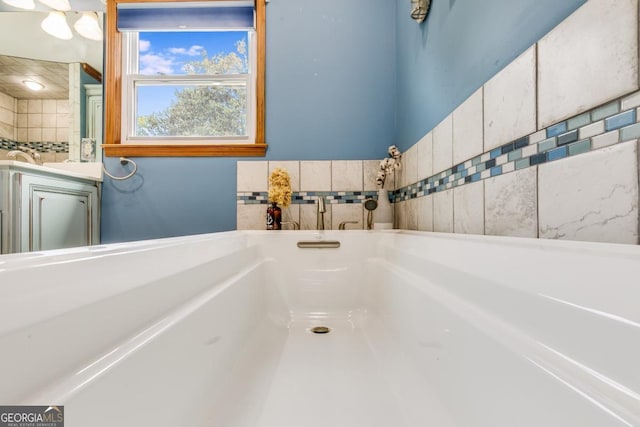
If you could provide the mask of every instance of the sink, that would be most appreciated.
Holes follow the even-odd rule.
[[[60,170],[86,176],[98,181],[102,181],[103,176],[102,171],[102,162],[68,162],[64,163],[56,162],[45,162],[41,165],[44,167]]]

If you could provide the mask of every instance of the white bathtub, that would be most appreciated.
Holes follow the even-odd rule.
[[[640,247],[426,233],[424,232],[235,232],[0,257],[0,404],[65,405],[66,427],[132,426],[363,427],[427,426],[444,427],[574,427],[640,426]],[[298,249],[296,241],[341,241],[340,249]],[[330,334],[311,334],[311,326],[329,326]]]

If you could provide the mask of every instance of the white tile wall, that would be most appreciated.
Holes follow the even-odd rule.
[[[237,191],[242,192],[246,192],[250,191],[261,192],[268,191],[268,161],[237,161]]]
[[[253,205],[237,205],[237,229],[242,230],[266,230],[266,205],[259,205],[255,204]]]
[[[472,234],[484,234],[484,182],[481,181],[457,187],[453,190],[454,208],[454,229],[455,233]]]
[[[17,100],[16,129],[16,134],[15,139],[20,142],[69,142],[69,113],[68,100]]]
[[[537,167],[532,167],[485,180],[485,233],[491,235],[526,237],[537,237],[538,232],[537,211]]]
[[[536,131],[536,52],[535,46],[530,48],[486,83],[484,87],[484,151],[500,146],[518,138]]]
[[[364,209],[362,204],[332,204],[331,209],[331,229],[337,230],[339,228],[339,224],[344,221],[357,221],[357,224],[345,224],[345,229],[363,229],[363,213]]]
[[[331,161],[300,161],[300,181],[301,191],[331,191],[331,180],[332,176],[331,171]]]
[[[268,161],[268,172],[267,177],[277,168],[281,168],[287,171],[288,175],[289,173],[291,187],[292,191],[300,191],[300,161]]]
[[[480,88],[456,109],[453,114],[453,164],[457,164],[483,153],[483,88]]]
[[[437,173],[447,169],[453,166],[453,124],[452,115],[450,115],[437,126],[433,129],[433,173]]]
[[[433,175],[433,136],[432,132],[428,132],[417,144],[417,170],[418,180],[427,178]]]
[[[363,187],[365,191],[371,191],[378,190],[378,187],[376,183],[376,177],[379,170],[380,160],[364,160],[363,163],[363,177],[364,181],[363,183]]]
[[[433,203],[434,195],[429,195],[431,196],[426,196],[416,199],[418,207],[417,209],[418,213],[418,230],[423,231],[434,231],[433,222]]]
[[[539,61],[538,70],[539,126],[542,128],[635,90],[638,88],[638,0],[590,0],[538,42]]]
[[[315,230],[317,225],[317,204],[305,204],[300,206],[300,226],[302,230]],[[332,229],[332,213],[333,207],[338,206],[336,205],[326,204],[326,211],[324,215],[324,225],[325,229]]]
[[[638,141],[631,141],[560,161],[539,166],[539,237],[562,239],[638,244]]]
[[[336,191],[353,191],[354,188],[361,189],[363,188],[363,170],[362,161],[358,160],[359,161],[331,161],[331,190]]]
[[[433,198],[433,209],[434,231],[439,232],[445,232],[454,233],[454,211],[453,190],[441,191],[443,192],[434,193]]]
[[[402,166],[400,170],[401,182],[400,187],[405,186],[413,183],[417,181],[418,177],[418,147],[415,143],[411,148],[404,153],[401,160],[401,164]]]

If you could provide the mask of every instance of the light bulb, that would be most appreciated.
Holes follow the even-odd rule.
[[[89,39],[98,41],[103,39],[103,33],[98,22],[98,15],[94,12],[83,12],[81,18],[76,21],[74,25],[75,30],[82,36]]]
[[[68,0],[39,0],[41,3],[55,10],[60,11],[68,11],[72,9]]]
[[[60,39],[65,40],[70,40],[73,36],[71,30],[67,23],[65,13],[57,11],[51,11],[48,15],[41,23],[41,27],[44,31],[53,36]]]
[[[5,3],[11,6],[22,9],[31,10],[35,8],[35,5],[33,0],[1,0]]]
[[[43,86],[42,84],[32,80],[24,80],[22,83],[30,89],[34,91],[38,91],[44,88],[44,84]]]

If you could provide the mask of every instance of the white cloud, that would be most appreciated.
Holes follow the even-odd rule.
[[[139,43],[139,51],[141,52],[145,52],[149,50],[151,45],[151,42],[147,40],[140,40]]]
[[[201,53],[204,48],[203,46],[196,45],[192,45],[189,49],[181,48],[168,48],[167,51],[172,54],[180,55],[197,56],[201,55]]]
[[[158,55],[150,54],[141,55],[139,59],[140,63],[140,73],[148,75],[165,74],[172,74],[174,69],[175,63],[171,58],[166,58]]]

